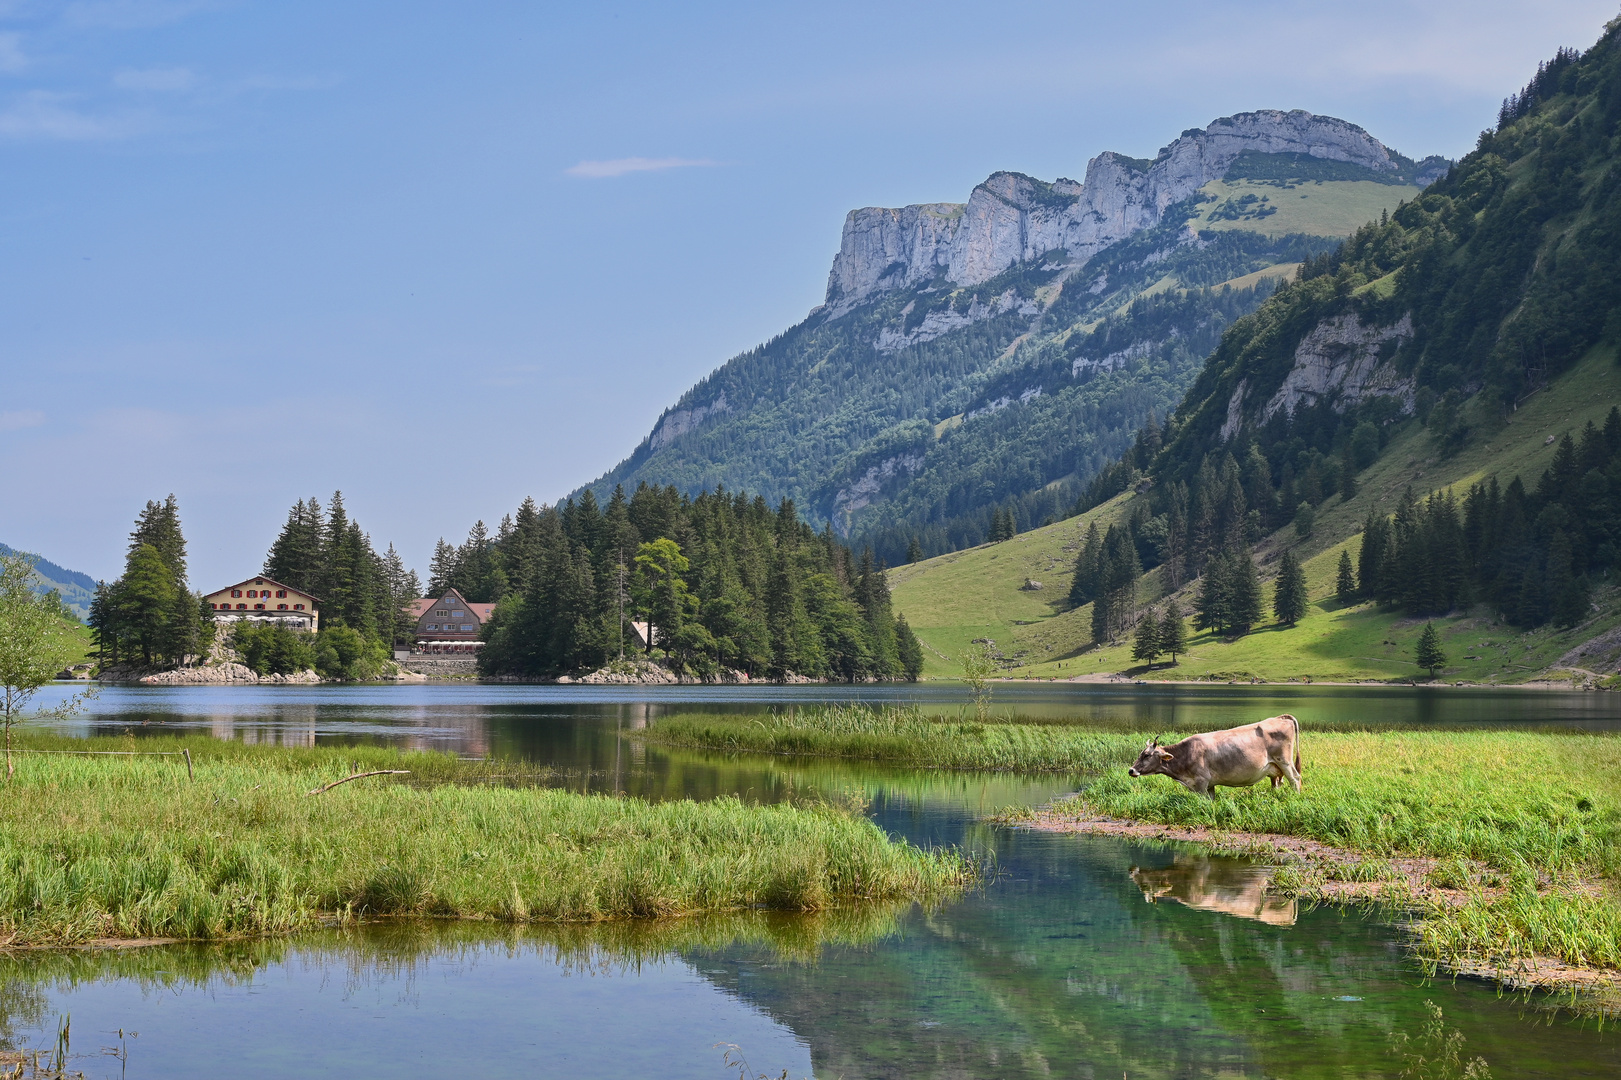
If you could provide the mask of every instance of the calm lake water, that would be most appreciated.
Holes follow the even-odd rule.
[[[218,737],[283,744],[378,742],[549,762],[573,788],[673,799],[735,793],[761,801],[862,790],[883,828],[918,844],[959,844],[995,861],[987,886],[936,910],[902,907],[799,917],[761,914],[589,928],[394,925],[247,944],[0,956],[0,1036],[15,1045],[53,1046],[61,1016],[72,1014],[73,1067],[91,1076],[167,1077],[380,1076],[455,1073],[494,1077],[731,1077],[716,1044],[738,1044],[755,1074],[828,1077],[1397,1077],[1410,1062],[1391,1042],[1406,1037],[1408,1056],[1440,1051],[1426,1002],[1498,1078],[1621,1076],[1621,1040],[1613,1030],[1471,980],[1429,981],[1406,959],[1399,931],[1352,909],[1302,909],[1263,894],[1264,873],[1251,864],[1097,838],[1040,835],[983,824],[987,811],[1072,791],[1077,778],[939,773],[671,750],[640,744],[635,730],[667,712],[750,710],[835,699],[917,700],[950,712],[963,704],[958,687],[622,688],[417,685],[392,687],[106,689],[86,714],[63,729],[80,733],[208,731]],[[1167,730],[1217,727],[1287,710],[1313,724],[1542,725],[1621,731],[1621,696],[1607,694],[1347,688],[1071,686],[998,686],[996,706],[1037,720]]]

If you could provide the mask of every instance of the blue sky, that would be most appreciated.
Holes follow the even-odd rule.
[[[1409,156],[1466,153],[1498,107],[1558,45],[1590,45],[1616,2],[1194,3],[445,4],[242,0],[0,0],[0,540],[102,578],[118,574],[129,524],[146,499],[178,494],[198,588],[253,573],[294,499],[339,489],[380,548],[392,541],[421,570],[438,536],[459,540],[477,517],[493,523],[527,494],[550,502],[623,458],[681,391],[727,358],[791,325],[820,301],[844,215],[850,207],[961,199],[994,169],[1081,178],[1087,159],[1105,148],[1148,157],[1184,129],[1248,108],[1300,108],[1350,119]]]

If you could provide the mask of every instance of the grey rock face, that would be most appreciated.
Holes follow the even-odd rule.
[[[728,411],[730,406],[723,391],[716,400],[710,404],[689,409],[678,409],[666,413],[650,437],[651,448],[655,451],[670,443],[680,436],[699,427],[707,417]]]
[[[1395,397],[1401,399],[1404,413],[1413,411],[1415,383],[1382,359],[1388,346],[1406,341],[1413,333],[1410,315],[1384,327],[1364,325],[1355,312],[1328,318],[1311,330],[1296,348],[1293,366],[1276,392],[1264,404],[1253,418],[1262,424],[1281,410],[1291,410],[1332,398],[1341,409],[1374,397]],[[1221,434],[1228,441],[1242,429],[1247,413],[1247,380],[1243,380],[1231,396]]]
[[[1064,248],[1073,262],[1083,262],[1101,249],[1160,221],[1165,211],[1223,174],[1245,152],[1302,154],[1388,172],[1397,168],[1386,148],[1358,125],[1301,111],[1262,110],[1216,120],[1203,130],[1190,130],[1164,148],[1149,166],[1108,151],[1089,161],[1084,183],[1061,179],[1049,184],[1018,173],[997,172],[975,188],[966,204],[933,203],[896,208],[865,208],[849,212],[829,279],[827,305],[834,316],[881,292],[923,284],[942,276],[957,286],[978,284],[1018,263]]]

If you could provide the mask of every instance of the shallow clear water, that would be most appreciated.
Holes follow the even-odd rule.
[[[24,954],[0,958],[0,1033],[15,1045],[52,1046],[61,1015],[72,1014],[73,1067],[93,1076],[375,1076],[455,1071],[487,1076],[726,1077],[720,1042],[741,1045],[755,1074],[830,1077],[1398,1077],[1411,1058],[1440,1050],[1425,1002],[1441,1007],[1444,1034],[1461,1036],[1464,1061],[1480,1055],[1498,1077],[1611,1077],[1621,1074],[1621,1038],[1593,1022],[1468,981],[1427,981],[1405,958],[1398,930],[1345,908],[1303,910],[1263,895],[1255,866],[1107,839],[1045,835],[988,826],[977,819],[1002,804],[1038,802],[1073,787],[1073,778],[948,774],[803,760],[724,756],[643,746],[633,732],[666,711],[748,709],[838,697],[916,699],[957,708],[955,688],[602,688],[436,686],[109,689],[69,731],[209,730],[220,737],[282,743],[376,741],[542,760],[563,770],[568,786],[665,798],[737,793],[762,800],[863,790],[881,826],[918,844],[961,844],[994,859],[995,875],[984,888],[931,912],[914,907],[799,918],[758,913],[654,925],[518,929],[469,923],[379,927],[246,944]],[[997,705],[1039,719],[1202,729],[1287,710],[1311,722],[1549,724],[1607,730],[1621,729],[1621,700],[1616,695],[1257,687],[998,687]]]

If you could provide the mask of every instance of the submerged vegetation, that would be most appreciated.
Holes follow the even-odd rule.
[[[812,911],[865,900],[895,901],[946,894],[970,883],[974,871],[961,856],[893,843],[872,823],[833,806],[750,806],[733,797],[703,803],[590,796],[510,781],[511,765],[376,748],[301,749],[245,746],[209,740],[35,738],[22,744],[29,750],[144,751],[140,757],[25,753],[0,814],[0,931],[11,944],[69,943],[107,937],[218,938],[284,932],[342,919],[405,915],[558,922],[670,916],[754,908]],[[315,795],[310,792],[352,774],[381,769],[409,769],[408,776],[371,776]],[[180,756],[151,755],[190,749],[195,781]]]
[[[787,712],[756,718],[682,717],[658,721],[648,733],[655,740],[720,749],[855,757],[923,767],[1088,773],[1076,799],[1052,807],[1049,818],[1077,823],[1100,816],[1173,825],[1205,826],[1231,833],[1281,834],[1312,839],[1377,860],[1415,855],[1442,860],[1465,897],[1461,905],[1425,907],[1417,931],[1424,954],[1447,963],[1499,964],[1540,954],[1578,965],[1621,969],[1621,794],[1613,779],[1621,770],[1621,742],[1609,737],[1568,732],[1305,730],[1302,741],[1304,792],[1225,788],[1214,802],[1170,782],[1127,778],[1125,768],[1148,735],[1017,723],[983,724],[924,716],[919,709],[849,706]]]

